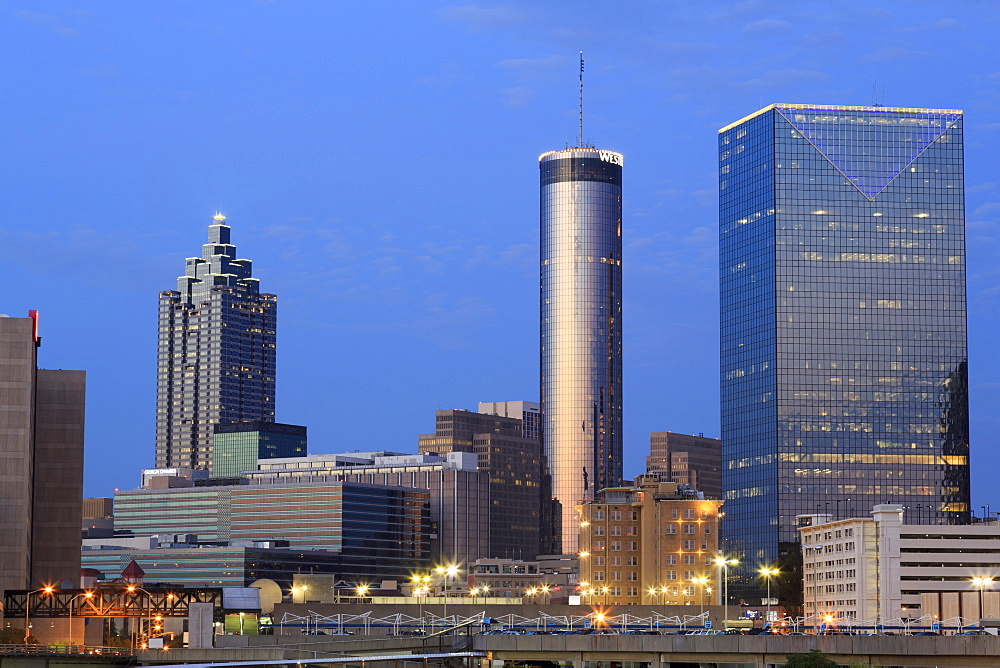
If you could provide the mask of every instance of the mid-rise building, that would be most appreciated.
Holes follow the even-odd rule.
[[[442,410],[436,412],[436,432],[419,436],[418,449],[422,454],[475,453],[478,457],[478,467],[489,475],[489,553],[481,556],[531,560],[541,551],[543,506],[546,496],[544,461],[539,440],[522,437],[522,423],[520,419],[460,410]]]
[[[80,573],[80,521],[82,517],[85,397],[86,375],[84,371],[52,370],[39,369],[37,365],[40,342],[37,311],[31,311],[28,318],[0,317],[0,489],[0,590],[20,590],[48,586],[76,586]]]
[[[305,457],[262,460],[258,462],[258,471],[247,475],[251,481],[282,483],[306,483],[349,482],[423,489],[428,493],[429,519],[431,524],[430,559],[432,564],[468,564],[490,553],[490,515],[491,511],[489,473],[478,466],[478,457],[475,453],[453,452],[440,456],[406,454],[382,451],[378,452],[309,455]]]
[[[990,523],[971,525],[935,526],[903,523],[905,509],[899,504],[882,504],[874,507],[869,518],[836,519],[827,513],[799,516],[803,564],[803,600],[805,615],[831,616],[837,624],[850,621],[885,624],[893,620],[916,619],[929,615],[927,623],[959,616],[977,620],[981,615],[980,601],[985,603],[986,617],[1000,617],[1000,595],[986,582],[981,597],[975,578],[991,580],[1000,576],[1000,524]]]
[[[584,595],[583,603],[615,604],[712,605],[719,600],[719,568],[715,566],[719,551],[720,500],[711,500],[673,483],[658,483],[650,476],[640,476],[637,487],[617,487],[600,490],[592,501],[577,506],[580,526],[580,588]]]
[[[236,247],[230,243],[230,228],[222,215],[216,215],[208,230],[208,243],[203,245],[201,257],[186,258],[186,274],[177,279],[177,290],[161,292],[159,299],[156,441],[156,468],[186,467],[211,471],[212,464],[214,425],[246,421],[274,422],[275,417],[276,295],[260,292],[258,279],[252,277],[252,261],[237,258]]]
[[[669,432],[655,432],[650,434],[650,454],[646,460],[646,472],[658,474],[661,481],[687,485],[702,492],[707,498],[722,499],[721,440],[712,438]]]
[[[518,401],[505,401],[503,402],[479,402],[477,412],[486,414],[517,418],[522,420],[522,434],[525,438],[536,439],[541,439],[541,406],[538,402]]]
[[[573,507],[592,498],[596,490],[621,485],[622,473],[622,175],[623,155],[585,146],[581,146],[542,154],[539,158],[540,176],[540,349],[541,363],[540,392],[544,449],[552,481],[552,497],[561,506],[550,530],[561,539],[561,545],[546,545],[545,553],[578,551],[578,517]]]
[[[881,503],[903,505],[907,524],[966,524],[969,520],[969,446],[962,112],[958,110],[792,104],[773,104],[720,129],[721,418],[726,506],[723,538],[726,548],[748,565],[733,595],[749,596],[755,564],[772,564],[799,540],[795,516],[820,512],[854,518]]]
[[[307,428],[302,426],[263,421],[218,424],[214,425],[212,477],[221,478],[233,478],[249,471],[255,471],[259,460],[300,457],[305,456],[307,452]]]
[[[239,485],[200,486],[180,488],[120,490],[114,495],[116,531],[137,536],[195,534],[201,542],[225,545],[265,541],[287,541],[288,549],[324,551],[363,556],[372,560],[386,559],[415,568],[426,567],[429,561],[430,528],[427,490],[347,482],[274,482],[261,480]]]

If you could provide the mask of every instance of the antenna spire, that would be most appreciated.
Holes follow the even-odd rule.
[[[583,81],[584,65],[583,52],[580,50],[579,71],[579,140],[578,147],[584,147],[583,138]]]

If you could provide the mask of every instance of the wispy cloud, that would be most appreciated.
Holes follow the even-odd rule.
[[[76,30],[67,26],[59,19],[51,15],[22,10],[16,10],[11,13],[14,17],[24,23],[43,27],[65,37],[74,37],[78,34]]]

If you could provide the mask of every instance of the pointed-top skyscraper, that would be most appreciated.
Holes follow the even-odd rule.
[[[237,257],[225,216],[217,214],[208,229],[208,243],[203,245],[201,257],[187,258],[185,275],[178,278],[176,291],[161,291],[159,301],[156,444],[156,467],[188,467],[212,471],[212,446],[214,424],[246,421],[274,422],[277,296],[260,292],[258,279],[252,277],[252,261]]]
[[[969,445],[962,111],[941,109],[775,104],[720,129],[721,391],[725,518],[722,535],[729,552],[742,561],[730,594],[747,598],[762,586],[754,570],[798,549],[797,515],[819,515],[842,519],[868,516],[876,504],[902,504],[907,524],[961,524],[969,522]],[[821,593],[807,581],[807,598]]]
[[[621,322],[622,194],[622,154],[583,145],[581,93],[581,128],[579,146],[540,155],[540,326],[542,434],[555,504],[550,552],[576,553],[579,542],[579,519],[574,506],[592,499],[596,490],[620,484],[622,476],[622,334]]]

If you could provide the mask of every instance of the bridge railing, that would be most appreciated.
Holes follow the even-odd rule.
[[[136,656],[136,650],[130,648],[93,646],[22,644],[0,644],[0,655],[33,655],[56,656],[101,656],[106,657],[111,656],[132,657]]]

